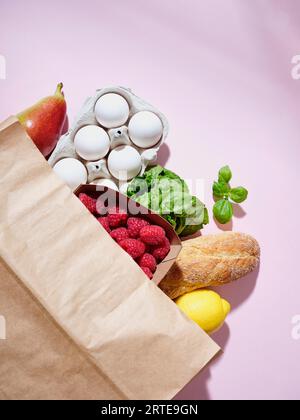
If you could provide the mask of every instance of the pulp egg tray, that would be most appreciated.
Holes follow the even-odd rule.
[[[77,160],[77,164],[81,169],[81,177],[77,178],[75,174],[70,173],[70,168],[59,173],[74,191],[80,184],[98,184],[122,190],[133,177],[142,175],[148,166],[156,161],[158,151],[169,131],[169,125],[165,116],[158,110],[134,94],[129,89],[121,87],[108,87],[96,91],[95,95],[87,99],[68,132],[61,137],[55,149],[49,159],[49,164],[54,167],[65,158],[71,158]],[[128,118],[117,126],[113,126],[117,123],[99,122],[99,112],[96,117],[98,104],[107,98],[116,95],[103,96],[109,94],[117,94],[124,98],[128,105]],[[97,126],[104,130],[108,136],[98,129],[104,135],[107,147],[104,151],[105,155],[98,159],[93,155],[79,153],[78,143],[85,150],[85,138],[78,141],[78,131],[87,126]],[[131,135],[134,120],[139,119],[139,125],[134,127],[136,135],[140,135],[143,141],[143,131],[153,132],[153,123],[139,117],[147,115],[156,118],[156,128],[159,119],[161,124],[160,137],[153,137],[155,144],[153,144],[146,139],[146,143],[142,143]],[[135,170],[125,177],[111,170],[112,162],[117,169],[121,166],[123,171],[127,159],[132,162],[132,158],[125,156],[122,162],[118,162],[118,155],[124,156],[125,148],[133,154],[134,160],[139,162],[139,166],[135,165]],[[109,117],[115,113],[114,103],[109,105],[108,110],[104,108],[104,115]],[[138,156],[131,148],[138,152]]]

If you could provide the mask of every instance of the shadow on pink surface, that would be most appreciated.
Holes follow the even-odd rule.
[[[230,302],[232,310],[233,311],[239,307],[248,299],[255,289],[259,273],[260,265],[254,271],[238,281],[219,287],[213,289],[220,294],[224,298]]]
[[[222,295],[221,296],[229,301],[232,307],[232,311],[236,310],[239,307],[248,299],[255,289],[259,272],[259,265],[257,269],[244,278],[238,281],[238,288],[236,282],[213,289]],[[223,354],[221,354],[206,368],[189,383],[174,399],[177,400],[210,400],[211,398],[208,386],[212,377],[210,367],[222,361]],[[230,338],[230,330],[228,325],[226,322],[223,327],[211,336],[220,346],[225,353],[226,348]]]
[[[244,211],[243,207],[238,204],[235,204],[233,205],[234,209],[234,217],[241,218],[245,217],[247,214],[245,210]]]
[[[167,163],[169,159],[170,155],[170,150],[167,144],[165,143],[163,143],[158,153],[157,164],[162,166],[164,167]]]
[[[207,367],[188,384],[174,399],[177,400],[210,400],[211,398],[208,387],[208,384],[212,376],[211,374],[210,367]],[[225,323],[221,330],[214,334],[212,337],[220,346],[224,352],[230,336],[230,331],[228,325]],[[219,362],[223,357],[222,352],[215,360],[211,362],[210,366],[215,363]]]

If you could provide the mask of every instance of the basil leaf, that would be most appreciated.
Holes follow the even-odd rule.
[[[213,187],[213,195],[216,197],[222,197],[222,198],[227,195],[230,190],[230,188],[228,184],[222,181],[218,181],[220,182],[214,182]]]
[[[228,200],[229,199],[223,199],[216,202],[213,208],[213,213],[215,217],[219,223],[224,224],[228,223],[231,219],[233,214],[233,210],[232,205]]]
[[[226,183],[229,183],[232,177],[232,173],[230,168],[228,165],[223,167],[219,170],[219,182],[222,181]]]
[[[248,195],[248,191],[243,187],[238,187],[231,189],[230,194],[229,192],[230,197],[233,201],[237,203],[241,203],[246,200]]]

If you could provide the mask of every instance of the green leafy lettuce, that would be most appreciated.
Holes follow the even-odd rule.
[[[191,195],[188,187],[185,181],[173,172],[160,166],[155,166],[146,171],[143,176],[134,178],[129,185],[127,191],[127,195],[135,201],[161,215],[171,224],[178,235],[183,236],[191,235],[203,228],[203,225],[209,224],[209,219],[207,210],[202,202],[196,197]]]

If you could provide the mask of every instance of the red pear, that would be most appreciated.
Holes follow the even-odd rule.
[[[28,134],[42,154],[46,157],[49,156],[55,147],[61,135],[66,118],[66,113],[67,107],[63,92],[62,93],[63,84],[61,83],[57,85],[57,89],[54,95],[44,98],[34,105],[21,113],[17,116],[20,122],[25,128]]]

